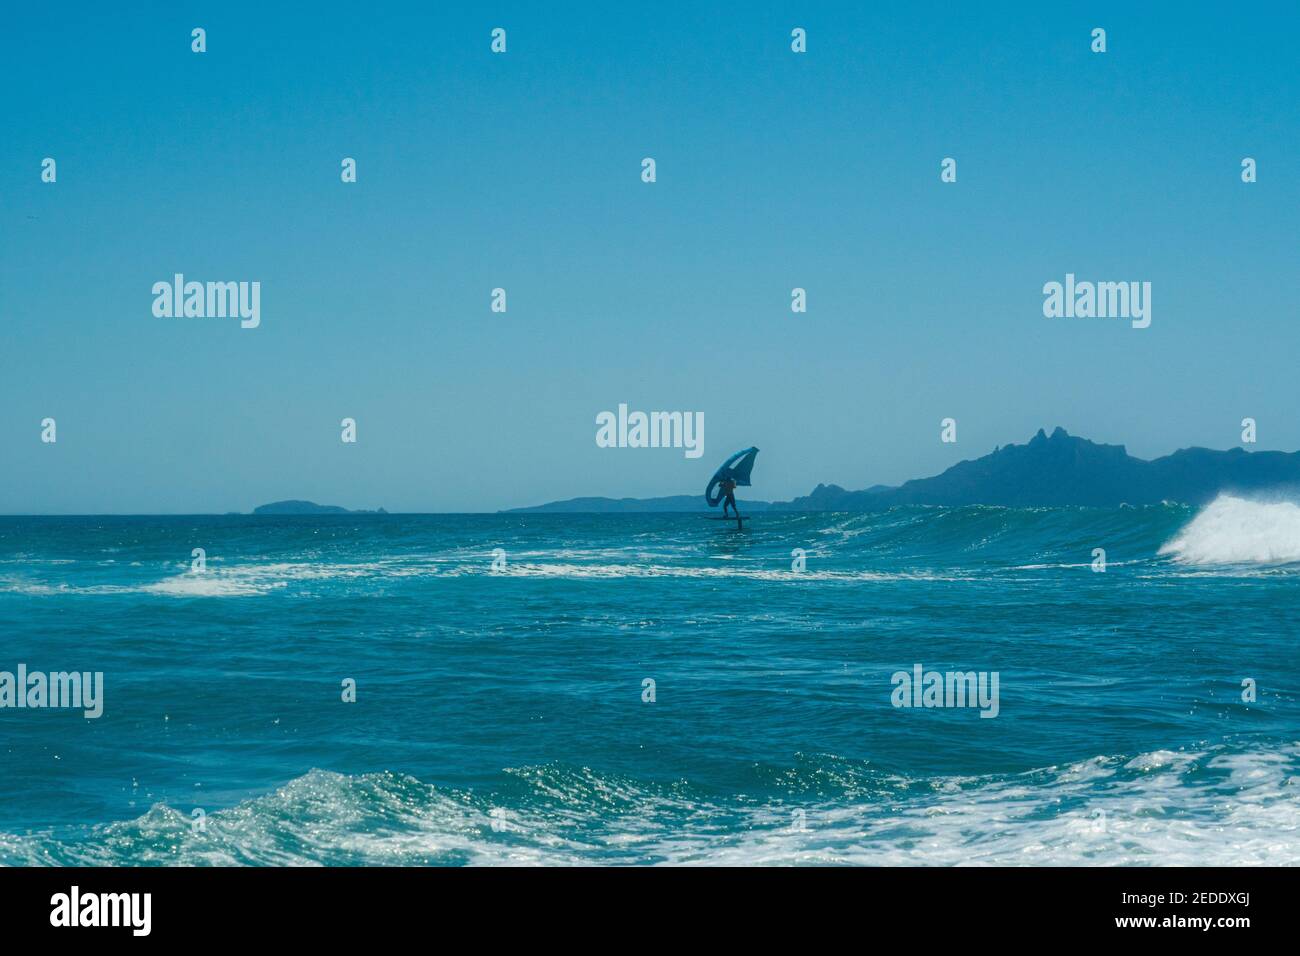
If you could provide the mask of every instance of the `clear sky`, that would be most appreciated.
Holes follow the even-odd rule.
[[[579,495],[641,496],[698,492],[727,453],[752,444],[762,448],[749,497],[788,499],[823,481],[856,488],[922,476],[1055,426],[1150,458],[1187,445],[1237,445],[1243,416],[1258,419],[1259,448],[1300,449],[1300,226],[1300,82],[1297,5],[1147,4],[584,3],[220,4],[12,5],[0,37],[0,513],[225,512],[287,497],[394,511],[493,510]],[[1152,322],[1044,318],[1042,286],[1070,272],[1082,279],[1152,282]],[[197,280],[261,282],[261,321],[155,318],[151,286],[179,272]],[[705,451],[597,448],[595,416],[618,407],[704,412]],[[957,444],[939,442],[942,418],[958,420]],[[1258,160],[1258,183],[1241,182],[1242,157]],[[358,443],[340,442],[342,418],[357,419]],[[191,53],[191,28],[206,28],[208,52]],[[490,291],[506,288],[508,313],[490,312]],[[489,51],[492,28],[507,29],[507,53]],[[957,183],[940,182],[942,158],[958,160]],[[808,53],[790,51],[792,28],[807,29]],[[793,287],[807,288],[808,312],[791,313]],[[1107,29],[1107,53],[1090,52],[1092,28]],[[342,158],[356,158],[358,182],[340,182]],[[40,442],[43,418],[57,419],[57,444]],[[57,183],[41,182],[42,158],[57,160]],[[657,160],[657,183],[641,182],[642,158]]]

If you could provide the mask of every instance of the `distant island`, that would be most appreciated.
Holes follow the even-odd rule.
[[[375,511],[361,510],[351,510],[338,506],[317,504],[313,502],[304,500],[286,500],[257,506],[251,514],[269,516],[302,515],[370,514],[388,514],[382,507]]]
[[[1027,444],[1003,446],[980,458],[960,462],[936,476],[911,480],[895,487],[879,485],[853,492],[835,485],[820,484],[808,495],[784,503],[741,499],[742,508],[749,511],[878,511],[901,505],[960,506],[978,504],[1017,507],[1080,506],[1111,507],[1175,502],[1194,505],[1210,502],[1219,492],[1300,491],[1300,453],[1248,452],[1238,447],[1223,451],[1189,447],[1150,461],[1129,456],[1124,446],[1101,444],[1073,436],[1058,426],[1049,437],[1041,428]],[[702,493],[644,499],[576,498],[532,507],[509,509],[507,513],[634,513],[709,510]]]
[[[581,497],[530,507],[507,509],[504,513],[658,513],[702,512],[711,510],[701,495],[678,495],[643,499],[631,498]],[[747,511],[767,511],[774,507],[773,503],[741,498]]]

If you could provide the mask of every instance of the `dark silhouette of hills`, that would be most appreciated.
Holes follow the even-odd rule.
[[[820,483],[810,494],[790,501],[773,503],[742,500],[742,508],[751,511],[851,511],[880,510],[901,505],[1099,506],[1156,504],[1165,501],[1198,505],[1210,501],[1221,492],[1254,493],[1300,491],[1300,452],[1247,452],[1239,447],[1221,451],[1190,447],[1150,461],[1129,456],[1124,446],[1101,444],[1071,435],[1058,426],[1049,437],[1042,429],[1026,444],[1003,446],[980,458],[960,462],[936,476],[911,480],[897,487],[875,486],[858,492]],[[531,508],[511,509],[517,512],[631,512],[708,510],[701,495],[645,499],[578,498]]]

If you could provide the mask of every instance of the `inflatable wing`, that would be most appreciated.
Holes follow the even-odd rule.
[[[751,486],[750,478],[755,459],[759,449],[752,447],[733,454],[715,473],[706,487],[705,498],[710,507],[716,507],[723,498],[719,486],[723,480],[729,478],[735,481],[738,486]]]

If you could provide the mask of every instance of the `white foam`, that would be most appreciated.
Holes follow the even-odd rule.
[[[666,864],[1073,865],[1298,865],[1300,744],[1272,748],[1108,755],[1013,775],[872,779],[862,794],[804,801],[796,794],[758,806],[706,797],[683,785],[664,787],[576,768],[533,767],[507,771],[516,783],[497,795],[442,789],[408,776],[386,772],[352,777],[315,770],[275,791],[209,814],[207,831],[195,834],[188,815],[160,804],[136,820],[100,825],[74,835],[0,835],[0,865],[241,864],[279,865],[468,863],[481,865]],[[796,829],[794,809],[805,811]]]
[[[1221,495],[1199,512],[1173,539],[1161,546],[1159,554],[1171,556],[1180,563],[1202,566],[1213,565],[1286,564],[1300,561],[1300,505],[1287,501],[1270,502],[1254,501],[1228,495]]]
[[[777,568],[746,567],[613,564],[528,563],[509,563],[504,570],[495,573],[501,576],[556,578],[685,578],[706,579],[729,578],[790,582],[811,581],[901,581],[905,580],[954,581],[965,579],[962,575],[954,574],[941,575],[924,572],[820,571],[796,571]],[[462,566],[449,573],[454,575],[492,573],[481,565]]]
[[[730,865],[831,863],[870,865],[1165,865],[1297,865],[1300,861],[1296,821],[1300,796],[1293,775],[1300,749],[1292,746],[1281,752],[1222,755],[1159,752],[1139,755],[1126,763],[1106,757],[1000,780],[989,778],[941,792],[935,799],[898,801],[875,807],[833,806],[806,810],[806,832],[791,832],[788,815],[765,811],[742,833],[719,840],[685,833],[665,851],[670,863]],[[1197,766],[1231,770],[1226,785],[1201,779]]]
[[[223,597],[260,595],[275,587],[285,587],[285,582],[258,583],[248,579],[189,573],[141,587],[140,592],[177,597]]]
[[[111,595],[144,594],[180,598],[203,597],[238,597],[262,595],[287,587],[291,584],[324,580],[357,579],[386,574],[397,574],[392,569],[378,563],[343,564],[291,562],[210,567],[202,572],[188,571],[155,581],[136,584],[110,584],[74,585],[65,583],[49,584],[12,578],[0,578],[0,591],[31,595]]]

